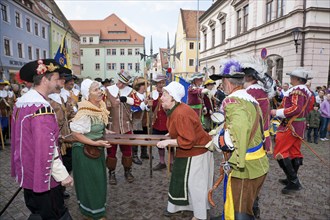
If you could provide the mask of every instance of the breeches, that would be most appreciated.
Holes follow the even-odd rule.
[[[240,178],[231,177],[231,183],[234,206],[234,208],[235,212],[244,213],[246,213],[253,216],[253,210],[252,210],[254,202],[256,198],[257,197],[266,177],[266,174],[262,176],[255,179],[238,179]]]
[[[293,136],[291,130],[288,130],[284,132],[277,132],[276,137],[276,142],[274,150],[274,158],[278,160],[280,159],[287,158],[289,157],[290,159],[299,158],[303,158],[303,156],[300,150],[302,140],[297,137]]]

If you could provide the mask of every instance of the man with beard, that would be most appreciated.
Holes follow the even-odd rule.
[[[58,144],[59,130],[54,109],[49,105],[48,95],[57,91],[60,89],[59,78],[61,74],[65,73],[70,74],[71,70],[61,66],[52,59],[44,59],[25,64],[21,69],[19,74],[21,79],[34,84],[34,88],[18,99],[15,105],[13,113],[11,142],[12,146],[11,157],[11,174],[24,190],[24,197],[26,206],[33,213],[29,218],[42,219],[72,219],[64,204],[62,190],[62,186],[73,186],[73,180],[63,165]]]

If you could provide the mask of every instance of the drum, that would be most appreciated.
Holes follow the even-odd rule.
[[[223,123],[224,123],[224,114],[220,112],[214,112],[211,116],[210,115],[211,119],[215,124],[220,125]]]

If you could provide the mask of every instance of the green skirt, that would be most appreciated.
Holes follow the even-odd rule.
[[[72,149],[72,155],[73,175],[76,194],[80,210],[83,215],[90,217],[94,219],[98,219],[106,216],[105,212],[106,210],[107,181],[106,176],[106,171],[105,156],[103,148],[100,157],[96,159],[91,159],[85,156],[83,149],[83,145],[80,143],[74,143]]]

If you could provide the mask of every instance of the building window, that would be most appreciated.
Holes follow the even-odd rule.
[[[207,34],[205,30],[204,35],[204,50],[208,49],[207,48]]]
[[[15,12],[15,19],[16,27],[21,28],[21,14],[19,12]]]
[[[246,32],[248,29],[248,19],[249,9],[249,5],[246,5],[243,9],[244,16],[243,19],[243,32]]]
[[[110,49],[105,50],[107,51],[107,55],[111,55],[111,49]]]
[[[82,39],[84,44],[85,42],[86,44],[86,37],[84,37]]]
[[[110,70],[116,70],[116,63],[107,63],[107,69]]]
[[[135,63],[135,71],[138,72],[140,71],[140,63]]]
[[[4,43],[5,55],[7,56],[11,56],[11,55],[10,40],[8,39],[4,39]]]
[[[26,18],[26,26],[27,32],[31,32],[31,22],[29,18]]]
[[[272,19],[272,7],[273,1],[268,1],[266,4],[266,22],[270,22]]]
[[[19,58],[23,58],[23,50],[22,43],[18,43],[17,46],[18,52],[18,56]]]
[[[120,55],[125,55],[125,49],[120,49]]]
[[[111,51],[111,55],[116,55],[116,49],[112,49]]]
[[[6,22],[8,22],[7,7],[6,5],[2,4],[1,3],[1,8],[2,20]]]
[[[80,56],[83,56],[83,49],[80,49]]]
[[[128,49],[128,55],[132,55],[132,49]]]
[[[189,66],[192,67],[194,66],[194,59],[189,59]]]
[[[34,23],[35,35],[39,36],[39,27],[38,23]]]
[[[28,46],[28,59],[31,60],[32,60],[32,47],[30,46]]]
[[[192,50],[194,49],[194,42],[190,42],[189,45],[189,49]]]
[[[100,54],[100,50],[99,49],[95,49],[95,56],[99,56]]]
[[[120,69],[123,69],[121,70],[125,69],[125,64],[124,63],[120,63]]]
[[[140,51],[137,47],[135,50],[135,55],[139,55],[140,53]]]
[[[46,59],[47,58],[47,54],[46,50],[43,50],[43,59]]]
[[[211,44],[213,48],[215,45],[215,26],[212,26],[211,29],[212,37],[212,41]]]
[[[283,12],[285,4],[285,1],[283,0],[277,0],[277,14],[276,12],[277,18],[278,18],[283,16],[284,12]]]
[[[128,70],[132,70],[133,68],[133,67],[132,63],[128,63]]]
[[[100,70],[100,65],[101,64],[97,63],[95,65],[95,70],[98,70],[96,71]]]
[[[83,64],[79,65],[81,66],[81,70],[84,70],[84,65]]]
[[[89,42],[92,43],[93,43],[93,37],[89,37]]]
[[[37,47],[36,52],[36,59],[40,59],[40,51]]]
[[[41,35],[42,33],[42,38],[46,39],[46,32],[45,27],[42,27],[42,31]]]
[[[221,22],[221,43],[225,43],[226,35],[226,22],[222,21],[224,22]]]

